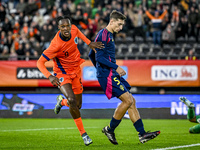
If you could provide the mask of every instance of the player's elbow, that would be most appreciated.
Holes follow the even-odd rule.
[[[43,64],[44,66],[45,61],[44,63],[41,59],[41,56],[37,61],[36,65],[38,66],[36,67],[40,69]]]
[[[40,61],[38,59],[36,64],[39,69],[40,63]]]

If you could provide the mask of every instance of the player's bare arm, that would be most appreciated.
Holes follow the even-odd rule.
[[[104,48],[104,44],[101,42],[91,42],[88,46],[93,50],[96,52],[95,48],[101,49]]]
[[[126,75],[126,73],[122,68],[118,66],[118,69],[117,67],[116,72],[121,76],[119,77]]]
[[[60,84],[59,80],[56,76],[50,75],[48,78],[54,87],[55,86],[60,86]]]

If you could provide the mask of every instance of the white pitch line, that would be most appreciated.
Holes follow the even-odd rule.
[[[30,131],[40,131],[44,130],[42,131],[47,130],[58,130],[71,129],[78,129],[75,127],[69,127],[67,128],[47,128],[33,129],[23,129],[9,130],[0,130],[0,132],[16,132],[14,131],[18,132],[19,130],[19,132]],[[97,127],[83,127],[86,128],[99,128]]]
[[[200,146],[200,143],[198,143],[196,144],[186,145],[173,147],[162,148],[158,149],[151,149],[154,150],[165,150],[174,149],[185,148],[197,146]]]

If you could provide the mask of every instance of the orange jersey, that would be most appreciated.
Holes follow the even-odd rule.
[[[53,69],[54,73],[57,74],[72,74],[76,73],[78,67],[79,69],[80,65],[80,64],[84,62],[84,60],[80,58],[80,53],[77,47],[78,42],[78,38],[82,39],[87,45],[89,45],[91,41],[74,25],[72,25],[71,30],[71,36],[69,40],[66,40],[62,39],[60,31],[57,32],[57,33],[51,42],[50,46],[44,51],[42,55],[39,59],[37,63],[37,65],[40,70],[47,78],[51,75],[49,71],[46,68],[44,64],[45,64],[45,62],[51,60],[49,59],[53,59],[54,64]]]

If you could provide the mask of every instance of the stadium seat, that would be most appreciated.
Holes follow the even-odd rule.
[[[181,54],[178,59],[183,60],[185,60],[185,57],[186,55]]]
[[[172,51],[172,46],[168,44],[164,44],[163,46],[163,50],[162,51],[165,55],[169,55]]]
[[[135,42],[136,44],[140,44],[144,43],[144,39],[142,37],[138,36],[135,37]]]
[[[122,47],[121,49],[122,44],[121,46],[117,46],[115,47],[116,51],[116,56],[115,54],[116,59],[124,59],[125,56],[122,52]]]
[[[127,45],[123,45],[121,48],[121,53],[125,55],[129,50]]]
[[[147,44],[142,44],[141,49],[142,47],[142,52],[145,56],[146,55],[150,52],[150,46]]]
[[[125,57],[129,60],[132,59],[130,60],[137,59],[137,56],[133,55],[128,55]]]
[[[146,58],[149,59],[158,59],[158,56],[156,55],[150,55]]]
[[[126,44],[122,38],[120,37],[116,37],[115,40],[115,44],[119,45],[122,44]]]
[[[183,54],[187,55],[190,50],[194,48],[190,45],[192,44],[187,44],[184,46],[184,50],[182,54]]]
[[[117,46],[116,57],[121,57],[119,58],[124,57],[125,57],[125,56],[128,51],[128,46],[125,44],[119,44],[121,45]]]
[[[194,45],[196,42],[196,38],[192,36],[188,38],[187,43],[188,44]]]
[[[161,51],[161,47],[158,45],[153,45],[152,47],[152,51],[151,55],[158,55]]]
[[[198,56],[200,56],[200,44],[197,44],[194,49],[195,50],[195,54]]]
[[[140,51],[139,46],[136,44],[131,44],[128,46],[129,52],[130,53],[131,53],[135,55],[137,55]]]
[[[187,41],[184,37],[181,37],[177,38],[177,43],[183,45],[181,44],[185,44]]]
[[[160,60],[167,60],[168,58],[168,56],[166,55],[159,55],[158,58]]]
[[[137,56],[138,59],[143,60],[147,59],[147,56],[143,54],[141,54]]]
[[[117,55],[116,53],[116,59],[124,59],[126,57],[122,55]]]
[[[177,60],[178,59],[180,54],[182,50],[182,48],[180,44],[176,44],[171,52],[170,54],[169,52],[169,59],[176,59]]]
[[[115,53],[118,53],[119,49],[118,46],[120,45],[115,45]]]
[[[181,45],[180,44],[176,44],[173,49],[173,53],[171,54],[179,55],[181,53],[182,49]]]
[[[153,38],[152,37],[148,37],[147,39],[146,37],[146,43],[148,44],[152,44],[153,42]]]
[[[177,55],[170,55],[169,58],[171,60],[178,60],[179,56]]]
[[[128,36],[127,35],[126,40],[127,44],[133,43],[134,42],[132,37]]]

